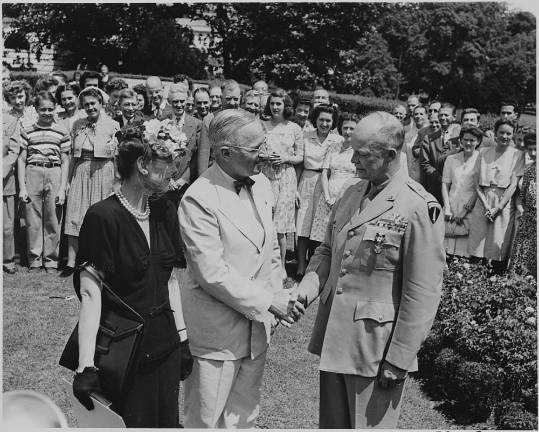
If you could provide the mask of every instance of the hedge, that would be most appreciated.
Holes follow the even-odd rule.
[[[424,389],[433,397],[442,401],[469,422],[484,421],[494,411],[494,420],[498,429],[537,429],[537,364],[536,281],[531,277],[525,278],[515,275],[491,276],[489,269],[481,265],[457,261],[450,264],[444,276],[443,295],[431,333],[419,353],[419,375],[423,382]]]
[[[338,105],[341,112],[349,112],[358,114],[360,117],[374,111],[384,111],[391,112],[395,106],[401,102],[393,100],[374,97],[370,97],[348,94],[342,94],[330,93],[330,100]],[[297,91],[296,93],[302,98],[311,99],[313,94],[313,91]]]
[[[24,79],[28,81],[32,87],[33,87],[39,78],[47,76],[47,74],[40,74],[34,71],[11,71],[11,79],[14,80]],[[150,75],[144,75],[124,73],[120,73],[110,72],[110,77],[115,78],[136,79],[145,80]],[[206,86],[216,83],[219,84],[221,80],[199,80],[193,79],[193,83]],[[67,75],[68,79],[71,79],[75,70],[63,70],[62,72]],[[159,76],[160,79],[165,82],[172,82],[174,77]],[[243,91],[251,87],[240,83],[240,86]]]

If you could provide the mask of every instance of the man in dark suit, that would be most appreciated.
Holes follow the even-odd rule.
[[[138,104],[136,94],[133,90],[129,89],[123,89],[119,95],[118,104],[122,114],[113,118],[114,120],[118,122],[121,128],[130,124],[134,124],[142,122],[145,120],[144,114],[136,109]]]
[[[460,125],[453,125],[455,111],[455,107],[449,103],[444,103],[441,107],[438,116],[441,125],[441,129],[425,137],[421,146],[420,163],[423,185],[427,191],[435,197],[441,205],[443,203],[441,189],[443,169],[446,160],[449,155],[456,153],[460,150],[460,145],[458,140],[451,139],[459,136],[460,130]]]
[[[217,111],[209,114],[204,118],[202,128],[198,157],[198,163],[197,165],[198,171],[197,175],[201,175],[213,162],[213,156],[211,152],[211,148],[208,131],[210,123]],[[238,83],[234,80],[230,79],[223,82],[221,86],[222,96],[222,106],[221,110],[228,109],[237,109],[240,107],[241,99],[241,89]]]
[[[175,84],[170,87],[168,97],[168,102],[172,110],[165,120],[169,120],[179,133],[183,133],[185,155],[181,156],[176,159],[176,172],[171,183],[172,190],[169,192],[169,196],[175,203],[177,207],[183,193],[187,188],[196,178],[196,173],[197,153],[202,126],[202,122],[198,119],[186,113],[185,106],[188,96],[186,86]]]
[[[173,110],[163,96],[164,90],[163,85],[160,78],[156,76],[149,76],[146,81],[146,88],[149,101],[148,107],[145,107],[145,114],[148,119],[154,119],[163,120],[171,115]]]

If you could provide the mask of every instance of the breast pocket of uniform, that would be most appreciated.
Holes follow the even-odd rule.
[[[400,258],[400,250],[403,233],[396,232],[383,227],[379,227],[374,225],[368,225],[361,241],[358,252],[359,258],[359,263],[361,268],[367,271],[378,270],[395,271],[398,266]]]

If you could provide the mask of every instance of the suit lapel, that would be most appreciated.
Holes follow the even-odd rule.
[[[256,248],[260,251],[262,246],[256,243],[257,228],[249,218],[244,210],[244,206],[235,190],[228,185],[226,180],[215,164],[208,169],[208,177],[214,180],[216,189],[219,199],[219,205],[218,209],[244,236],[251,241]],[[262,220],[264,219],[258,210]]]
[[[352,217],[350,221],[350,229],[360,226],[376,218],[389,210],[393,207],[395,198],[404,185],[407,177],[402,169],[400,172],[396,174],[390,182],[374,199],[374,200],[367,205],[362,212],[356,212]]]

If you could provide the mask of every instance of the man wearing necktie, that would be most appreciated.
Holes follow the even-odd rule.
[[[363,180],[349,187],[334,205],[323,243],[317,249],[297,290],[298,299],[309,305],[320,295],[318,311],[308,350],[320,357],[320,428],[396,428],[406,374],[417,370],[416,355],[434,320],[441,293],[443,268],[445,260],[443,246],[444,224],[440,205],[420,184],[410,178],[401,167],[400,160],[404,139],[404,129],[398,119],[388,113],[375,112],[362,119],[357,125],[352,138],[353,158],[359,177]]]
[[[426,190],[434,196],[441,205],[443,203],[441,191],[443,168],[446,160],[449,155],[454,154],[461,151],[460,140],[452,140],[452,138],[458,138],[460,131],[460,125],[453,123],[455,119],[455,106],[449,103],[442,103],[438,116],[441,125],[441,129],[424,137],[420,153],[420,167],[422,172],[423,184]]]
[[[193,372],[185,384],[185,428],[253,428],[258,414],[262,377],[270,335],[275,318],[293,322],[288,313],[295,316],[304,309],[299,303],[290,302],[290,295],[282,287],[280,253],[272,218],[273,197],[269,180],[260,172],[259,155],[265,139],[264,130],[259,120],[244,110],[228,109],[216,114],[209,126],[209,136],[216,162],[200,176],[188,189],[180,202],[179,213],[180,228],[187,261],[187,279],[181,288],[182,301],[194,362]]]

